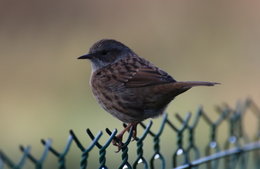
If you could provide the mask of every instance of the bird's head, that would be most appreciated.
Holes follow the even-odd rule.
[[[81,56],[77,59],[89,59],[91,62],[93,71],[97,70],[106,66],[114,63],[121,59],[134,54],[129,48],[120,42],[110,39],[102,39],[94,44],[90,49],[88,54]]]

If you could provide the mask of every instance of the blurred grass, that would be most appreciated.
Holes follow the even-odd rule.
[[[259,104],[260,98],[259,86],[260,58],[260,41],[259,2],[251,0],[211,1],[202,0],[186,1],[133,1],[129,2],[116,0],[108,1],[85,1],[81,0],[75,1],[48,0],[44,1],[34,0],[19,1],[15,0],[0,0],[0,75],[1,79],[0,90],[0,144],[2,149],[14,156],[18,156],[16,147],[20,144],[31,144],[36,152],[40,150],[39,142],[40,138],[53,138],[56,144],[63,144],[71,128],[84,135],[85,128],[89,127],[96,131],[106,128],[122,128],[120,122],[100,108],[92,96],[88,83],[90,75],[90,63],[78,61],[76,57],[88,52],[89,47],[96,41],[103,38],[113,38],[123,42],[139,54],[165,70],[178,80],[204,80],[221,82],[223,85],[212,88],[197,88],[190,91],[177,98],[167,109],[168,113],[194,111],[200,103],[210,111],[214,105],[224,102],[234,105],[236,100],[250,96]]]

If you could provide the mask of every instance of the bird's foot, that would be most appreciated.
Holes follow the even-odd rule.
[[[133,132],[132,136],[133,140],[131,141],[137,140],[137,127],[138,123],[129,123],[129,124],[125,126],[124,130],[122,131],[116,136],[115,137],[112,141],[112,143],[113,145],[118,147],[118,151],[117,149],[116,153],[120,151],[124,145],[123,140],[123,136],[127,130],[129,132],[132,127]]]
[[[112,141],[112,144],[118,148],[118,150],[114,152],[118,153],[121,149],[122,149],[124,144],[123,143],[123,135],[120,135],[120,134],[116,136],[115,137]]]
[[[133,126],[133,130],[132,141],[138,140],[137,139],[137,127],[138,123],[137,123],[133,124],[132,128]]]

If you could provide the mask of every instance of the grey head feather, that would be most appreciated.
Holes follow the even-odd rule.
[[[103,39],[97,42],[90,48],[89,53],[89,54],[93,56],[90,58],[92,65],[92,70],[93,72],[97,70],[107,66],[116,62],[119,60],[131,55],[135,55],[135,53],[129,48],[120,42],[110,39]]]

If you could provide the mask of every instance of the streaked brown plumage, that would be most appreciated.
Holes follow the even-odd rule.
[[[178,95],[186,91],[195,86],[212,86],[219,83],[209,82],[192,81],[182,82],[178,82],[165,72],[152,64],[148,61],[140,57],[129,48],[123,44],[117,41],[108,39],[97,41],[90,49],[89,54],[79,57],[79,59],[91,59],[92,67],[91,85],[93,93],[101,106],[108,112],[120,120],[129,124],[124,131],[117,136],[121,140],[124,132],[132,126],[136,129],[136,125],[143,120],[161,115],[169,103]]]

